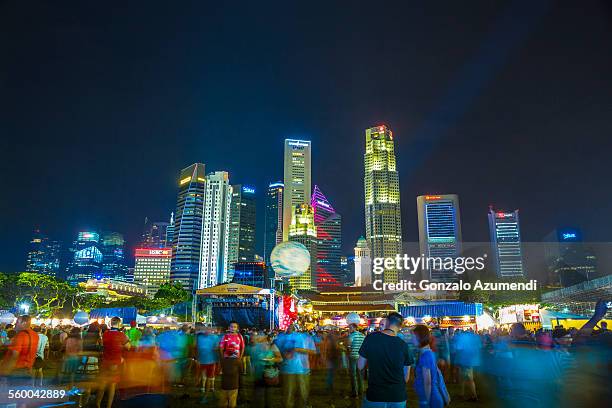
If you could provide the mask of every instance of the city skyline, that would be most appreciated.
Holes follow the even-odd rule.
[[[17,198],[0,202],[1,270],[22,271],[33,227],[38,226],[50,237],[68,246],[78,230],[102,229],[123,232],[131,253],[141,233],[143,217],[165,221],[176,206],[175,171],[196,162],[204,162],[209,169],[229,171],[232,181],[256,186],[260,203],[267,184],[282,178],[282,141],[287,138],[313,141],[313,181],[334,198],[334,206],[343,216],[343,254],[349,254],[363,230],[363,210],[356,197],[362,197],[362,131],[375,124],[387,124],[395,132],[400,182],[403,239],[412,242],[418,241],[414,196],[453,192],[461,198],[464,241],[488,241],[489,229],[483,214],[490,205],[521,210],[521,234],[525,242],[540,241],[548,231],[568,224],[580,227],[587,241],[611,241],[608,227],[600,222],[608,213],[612,195],[605,180],[611,123],[607,120],[609,100],[602,83],[611,75],[612,58],[605,45],[610,36],[598,5],[549,8],[513,16],[525,34],[518,37],[494,24],[513,12],[505,6],[488,4],[476,13],[449,2],[447,16],[432,17],[430,6],[420,11],[409,5],[393,6],[379,15],[390,22],[390,31],[337,37],[336,27],[369,19],[367,11],[358,7],[347,14],[335,6],[325,15],[317,15],[290,4],[288,17],[258,26],[248,25],[253,42],[246,43],[234,32],[223,32],[215,45],[196,40],[209,36],[212,25],[202,23],[203,10],[151,10],[140,37],[132,38],[129,24],[116,24],[110,32],[104,22],[108,15],[93,13],[85,4],[71,11],[89,24],[87,32],[77,37],[59,9],[35,17],[39,24],[25,38],[18,23],[30,11],[18,4],[4,15],[5,39],[18,38],[17,46],[8,47],[6,80],[1,83],[3,93],[0,132],[8,143],[3,156],[3,192]],[[159,21],[170,13],[186,30],[168,27],[175,37],[159,31]],[[294,29],[310,19],[319,22],[334,21],[332,16],[341,16],[337,24],[318,24],[320,31]],[[125,16],[138,16],[141,10],[128,4]],[[364,55],[390,64],[363,64]],[[259,212],[257,231],[263,234],[263,217]],[[282,28],[284,37],[273,34]]]

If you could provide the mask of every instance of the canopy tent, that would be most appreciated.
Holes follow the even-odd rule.
[[[214,296],[233,295],[269,295],[270,291],[267,289],[246,285],[234,283],[226,283],[202,289],[198,289],[195,294],[200,296],[204,295]]]
[[[591,316],[587,317],[583,316],[569,313],[565,313],[547,309],[540,309],[541,320],[542,322],[542,327],[547,328],[553,328],[558,325],[558,321],[561,320],[572,319],[581,320],[585,319],[588,320]]]
[[[481,303],[468,303],[453,301],[440,301],[436,302],[425,302],[420,304],[405,306],[401,306],[399,309],[400,314],[405,318],[411,317],[414,318],[421,318],[424,316],[428,316],[434,318],[442,318],[448,316],[481,316],[483,313],[483,307]]]

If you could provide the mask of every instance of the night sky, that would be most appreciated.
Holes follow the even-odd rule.
[[[266,184],[282,178],[282,151],[284,138],[305,138],[313,141],[313,180],[343,216],[343,248],[349,253],[364,229],[363,176],[364,129],[386,122],[394,132],[401,190],[404,239],[417,241],[416,196],[425,193],[455,193],[460,195],[464,241],[488,240],[487,208],[490,203],[506,209],[520,208],[524,241],[539,241],[556,226],[580,226],[587,241],[609,241],[612,237],[612,156],[612,9],[602,1],[576,2],[313,2],[232,2],[227,6],[214,2],[120,2],[113,5],[87,2],[25,2],[16,0],[0,2],[0,271],[23,271],[32,228],[37,225],[51,237],[70,243],[80,228],[121,231],[132,245],[140,235],[144,217],[164,221],[175,208],[178,172],[195,161],[206,163],[207,171],[228,170],[231,182],[256,185],[261,200],[258,215],[259,239],[263,228],[263,201]]]

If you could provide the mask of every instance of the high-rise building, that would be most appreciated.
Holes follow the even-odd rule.
[[[461,255],[461,243],[462,239],[458,195],[452,194],[448,195],[426,195],[417,197],[417,203],[419,234],[420,253],[429,258],[455,258]],[[458,275],[452,270],[436,267],[432,261],[428,270],[426,267],[427,279],[438,282],[450,282],[458,280]]]
[[[313,191],[311,203],[314,213],[314,221],[316,226],[317,236],[317,255],[316,286],[318,290],[328,287],[334,287],[343,286],[342,281],[342,273],[340,264],[341,250],[341,216],[334,209],[324,194],[320,191],[319,187],[315,185]]]
[[[488,215],[490,236],[497,277],[503,278],[512,277],[524,277],[525,275],[521,244],[521,239],[519,219],[519,213],[517,209],[511,212],[496,210],[490,206]]]
[[[33,231],[33,236],[30,242],[30,247],[27,255],[26,266],[26,270],[30,272],[35,272],[56,277],[59,275],[60,267],[60,256],[61,246],[58,241],[49,240],[38,228]]]
[[[342,272],[343,278],[343,282],[344,286],[355,286],[355,268],[354,263],[355,259],[353,254],[349,256],[341,256],[340,260],[340,264]]]
[[[297,277],[290,278],[289,283],[293,289],[313,289],[316,285],[317,248],[317,230],[314,221],[314,212],[312,206],[308,204],[302,204],[294,208],[292,219],[289,229],[289,240],[301,243],[306,247],[310,254],[310,265],[307,271],[303,274]]]
[[[597,259],[593,251],[584,245],[582,234],[580,229],[572,227],[555,229],[544,238],[545,244],[546,262],[548,266],[549,274],[549,285],[556,287],[567,287],[591,280],[597,277]]]
[[[355,249],[354,247],[354,286],[366,286],[372,284],[372,262],[370,250],[366,239],[363,236],[358,239]]]
[[[274,246],[283,241],[283,234],[282,230],[283,226],[283,195],[284,185],[282,182],[270,183],[266,194],[265,215],[264,242],[264,261],[269,265],[270,255]]]
[[[167,237],[167,231],[170,224],[167,222],[157,221],[159,222],[151,222],[145,217],[145,223],[140,247],[145,248],[159,248],[168,246]]]
[[[202,229],[200,271],[197,288],[199,289],[217,285],[228,281],[228,261],[229,243],[230,213],[232,194],[232,188],[229,182],[229,174],[223,170],[207,174],[206,181],[206,188]]]
[[[102,276],[109,279],[120,281],[127,281],[127,265],[124,252],[125,242],[122,234],[115,232],[105,232],[102,237],[100,249],[103,255]]]
[[[103,254],[101,250],[100,236],[97,232],[91,231],[79,231],[77,237],[77,239],[70,250],[72,257],[68,264],[66,273],[68,282],[73,285],[89,279],[100,279],[104,278],[102,269],[103,263]]]
[[[161,284],[169,282],[172,254],[171,248],[135,248],[135,265],[133,273],[133,283],[147,287],[147,294],[153,296],[158,290]]]
[[[195,289],[199,276],[199,268],[202,237],[202,225],[206,179],[205,172],[205,164],[195,163],[181,171],[178,182],[179,188],[177,203],[174,219],[171,272],[170,279],[174,282],[180,282],[186,290],[191,291]]]
[[[234,264],[237,262],[251,262],[255,260],[256,220],[256,202],[255,187],[244,185],[232,185],[232,192],[230,218],[229,243],[228,262],[228,280],[231,281],[234,273]]]
[[[399,176],[396,167],[396,159],[394,151],[394,141],[392,132],[386,125],[366,129],[366,146],[364,158],[365,170],[364,184],[365,188],[365,215],[366,237],[373,258],[380,258],[395,257],[402,252],[402,239]],[[383,277],[384,282],[397,282],[399,278],[399,271],[394,268],[385,270]]]
[[[284,181],[283,204],[283,241],[289,240],[289,227],[292,221],[293,208],[305,203],[310,205],[311,197],[311,141],[286,139],[284,149]]]
[[[235,283],[263,288],[269,288],[270,284],[265,263],[263,262],[237,262],[235,265],[232,283]]]

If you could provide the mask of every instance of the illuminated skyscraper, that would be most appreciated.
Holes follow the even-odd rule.
[[[232,185],[232,193],[230,217],[229,243],[228,262],[228,282],[233,279],[234,264],[238,262],[251,262],[255,260],[256,219],[256,202],[255,187],[244,185]]]
[[[286,139],[284,150],[284,182],[283,205],[283,241],[287,241],[289,236],[289,226],[292,222],[293,207],[299,206],[302,204],[310,204],[311,198],[311,141]]]
[[[420,252],[426,257],[435,258],[458,257],[461,253],[461,228],[458,195],[432,195],[418,196],[417,200]],[[425,272],[429,275],[424,278],[439,282],[449,282],[457,280],[459,276],[452,270],[437,269],[433,267]]]
[[[308,269],[303,275],[289,279],[289,283],[293,289],[304,289],[308,290],[313,289],[316,285],[317,248],[317,229],[314,220],[314,212],[312,207],[308,204],[303,204],[294,208],[292,219],[289,229],[289,240],[302,243],[306,247],[310,254],[311,261]]]
[[[103,254],[101,250],[100,236],[97,232],[91,231],[82,231],[78,233],[77,239],[70,250],[72,253],[72,259],[69,261],[67,269],[67,280],[70,284],[75,285],[83,281],[90,279],[101,279],[104,277],[102,272],[103,260]]]
[[[354,249],[354,286],[366,286],[372,284],[372,262],[369,248],[367,242],[363,236],[359,238]]]
[[[282,230],[283,226],[283,194],[284,186],[282,182],[276,182],[269,185],[266,196],[265,219],[264,242],[264,261],[269,264],[270,255],[274,246],[283,241],[283,234]]]
[[[191,291],[195,289],[199,274],[199,270],[202,230],[202,224],[206,178],[205,177],[205,166],[201,163],[195,163],[181,171],[178,181],[179,189],[174,220],[171,271],[170,280],[176,282],[180,282],[186,290]]]
[[[167,231],[169,226],[169,222],[151,222],[145,217],[145,223],[140,247],[145,248],[159,248],[168,246],[167,239]]]
[[[511,277],[525,277],[522,255],[519,216],[518,209],[510,212],[495,210],[490,206],[488,216],[491,242],[497,276],[502,278]]]
[[[228,259],[229,245],[230,213],[232,194],[232,188],[229,183],[229,173],[222,171],[217,171],[207,175],[202,230],[200,270],[197,289],[209,287],[228,281]]]
[[[237,262],[235,265],[234,275],[232,279],[232,283],[236,283],[246,285],[262,288],[269,288],[270,284],[266,266],[264,262]]]
[[[546,261],[549,273],[549,285],[556,287],[567,287],[591,280],[597,277],[597,259],[593,250],[585,245],[580,229],[572,227],[568,227],[554,230],[544,238],[545,244]]]
[[[316,286],[318,290],[328,287],[333,287],[342,286],[342,274],[340,262],[341,254],[341,216],[334,209],[320,189],[315,185],[313,191],[311,203],[314,213],[314,221],[316,226],[317,236],[317,255]]]
[[[105,232],[102,237],[100,249],[103,255],[102,274],[103,278],[107,278],[119,281],[127,281],[127,265],[124,252],[125,242],[122,234],[115,232]]]
[[[59,275],[60,267],[60,252],[61,248],[59,242],[50,240],[38,229],[35,229],[30,243],[30,247],[27,255],[26,270],[30,272],[35,272],[56,277]]]
[[[394,257],[402,252],[402,237],[399,180],[396,164],[393,135],[390,129],[386,125],[366,129],[366,149],[364,157],[365,169],[364,183],[365,187],[365,215],[366,237],[373,258],[386,257]],[[383,282],[397,282],[399,277],[397,269],[389,269],[384,271]]]
[[[136,284],[141,285],[147,288],[147,294],[153,296],[158,290],[161,284],[168,282],[170,278],[170,273],[172,253],[170,248],[137,248],[135,251],[135,263],[133,281]]]

